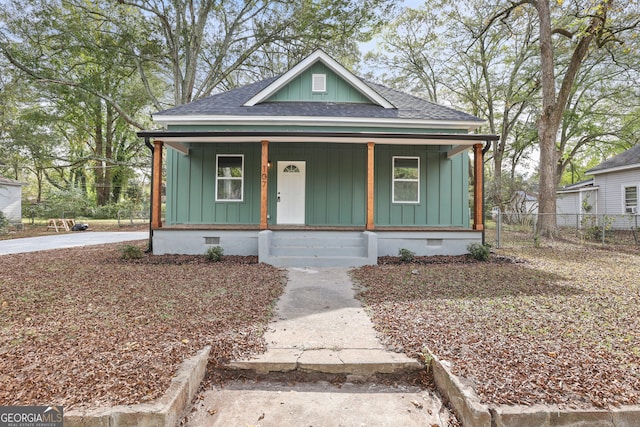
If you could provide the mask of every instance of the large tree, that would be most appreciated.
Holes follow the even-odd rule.
[[[539,34],[538,43],[541,73],[542,107],[537,123],[540,156],[539,167],[539,208],[538,233],[544,236],[554,236],[556,227],[556,191],[559,156],[557,143],[558,133],[581,67],[587,58],[598,49],[608,49],[611,54],[615,56],[628,33],[638,27],[640,19],[637,2],[616,2],[612,0],[575,0],[570,2],[542,0],[525,0],[521,1],[509,1],[507,6],[490,20],[491,24],[508,20],[512,14],[520,8],[529,6],[534,8],[538,17]],[[563,68],[559,67],[558,50],[567,51],[569,60]]]
[[[90,149],[86,154],[92,163],[93,181],[98,205],[117,201],[122,184],[135,141],[134,130],[149,127],[148,113],[184,103],[280,72],[318,47],[328,48],[348,64],[354,65],[358,57],[356,42],[370,38],[392,0],[306,0],[299,2],[284,0],[103,0],[9,0],[0,5],[0,51],[13,67],[36,84],[44,100],[34,106],[51,108],[54,104],[66,124],[58,127],[68,144],[83,138]],[[65,171],[58,167],[56,176],[66,185]],[[70,148],[69,153],[84,153]],[[68,159],[71,165],[78,159]]]
[[[515,131],[538,102],[539,68],[535,59],[535,14],[522,10],[511,24],[504,22],[485,30],[486,22],[496,10],[484,0],[475,0],[463,3],[447,1],[419,9],[408,9],[385,30],[380,53],[369,56],[373,67],[383,67],[379,75],[386,83],[423,96],[435,102],[441,101],[457,105],[487,120],[488,132],[501,134],[501,140],[491,147],[493,170],[489,194],[494,204],[500,206],[511,196],[502,190],[502,172],[511,164],[510,178],[515,175],[514,162],[506,163],[505,158],[510,152],[519,157],[526,150],[530,139],[519,140],[525,133]]]
[[[147,36],[144,40],[130,40],[132,55],[139,61],[143,79],[146,61],[159,64],[167,82],[172,86],[172,100],[164,99],[150,90],[149,94],[156,108],[160,109],[167,105],[180,105],[221,90],[269,76],[282,71],[314,49],[320,47],[329,48],[337,53],[338,58],[354,60],[357,56],[354,42],[368,40],[372,31],[381,21],[381,13],[393,0],[304,0],[296,3],[285,0],[169,0],[119,0],[121,6],[140,11],[138,25],[145,28]]]
[[[41,116],[49,122],[39,124],[47,127],[50,139],[56,142],[57,160],[53,174],[47,168],[43,171],[51,183],[60,189],[72,187],[75,177],[65,177],[67,170],[72,175],[89,165],[92,176],[91,184],[98,206],[118,201],[121,183],[115,183],[111,173],[119,166],[116,162],[118,148],[127,140],[130,144],[133,131],[127,123],[145,123],[140,119],[147,102],[142,83],[136,78],[138,69],[125,50],[119,47],[126,44],[129,34],[117,32],[118,27],[111,21],[117,11],[75,7],[65,2],[61,3],[33,0],[25,3],[12,2],[13,11],[3,10],[2,17],[5,24],[1,46],[6,58],[21,72],[37,84],[33,89],[39,94],[29,109],[41,109]],[[79,151],[74,144],[85,145]],[[34,133],[33,139],[43,137]],[[19,46],[16,40],[26,42]]]

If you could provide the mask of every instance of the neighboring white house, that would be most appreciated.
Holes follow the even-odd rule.
[[[559,225],[575,225],[577,220],[576,214],[588,214],[607,215],[611,219],[613,228],[628,228],[638,222],[638,197],[640,193],[640,144],[610,159],[585,172],[594,177],[590,180],[564,187],[558,191],[557,209]]]
[[[598,201],[598,187],[594,186],[594,178],[566,186],[557,191],[557,202],[556,206],[557,218],[557,224],[561,226],[574,226],[579,227],[584,214],[595,214],[598,209],[597,205]]]
[[[9,219],[10,223],[21,223],[22,219],[21,212],[21,207],[22,189],[23,183],[0,176],[0,211]]]

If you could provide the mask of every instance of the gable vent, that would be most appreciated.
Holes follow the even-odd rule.
[[[313,74],[312,77],[312,92],[326,92],[326,74]]]

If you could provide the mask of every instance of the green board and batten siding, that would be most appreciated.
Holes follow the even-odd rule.
[[[468,173],[468,155],[462,154],[447,160],[446,153],[450,146],[405,146],[377,145],[375,151],[375,222],[377,226],[438,226],[469,227],[469,191],[466,180]],[[420,203],[392,203],[392,164],[394,156],[418,157],[420,161]]]
[[[259,222],[260,204],[259,167],[260,157],[259,144],[242,143],[244,144],[217,144],[213,145],[195,144],[191,145],[189,157],[173,150],[167,150],[167,204],[170,208],[166,213],[166,221],[167,225],[184,224],[255,224]],[[244,155],[244,189],[243,202],[215,202],[216,168],[216,154],[225,154]]]
[[[260,197],[260,169],[261,143],[238,143],[234,144],[192,144],[189,157],[168,149],[167,163],[168,171],[167,196],[169,209],[166,213],[166,225],[189,224],[236,224],[259,225]],[[469,227],[468,190],[465,179],[468,175],[468,156],[462,154],[446,160],[447,146],[405,146],[375,145],[375,221],[377,226],[448,226]],[[306,225],[364,226],[366,214],[366,146],[362,144],[289,143],[272,143],[269,147],[269,157],[272,164],[269,175],[269,224],[276,224],[276,195],[277,189],[275,165],[280,161],[306,161]],[[392,156],[415,156],[420,158],[420,204],[392,204],[391,185]],[[244,154],[244,196],[242,202],[215,202],[216,154]]]
[[[328,102],[361,103],[371,103],[367,98],[322,63],[316,63],[291,81],[268,99],[267,102],[285,102],[289,101],[304,102],[311,102],[315,101]],[[322,74],[326,75],[326,92],[311,92],[313,74]]]

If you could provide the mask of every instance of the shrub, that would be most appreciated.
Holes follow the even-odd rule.
[[[484,261],[488,260],[490,255],[490,246],[491,245],[487,244],[472,243],[467,246],[467,249],[471,255],[471,257],[477,260]]]
[[[135,245],[131,244],[126,244],[120,248],[121,255],[121,259],[127,260],[132,259],[139,259],[143,257],[143,252],[141,248]]]
[[[415,257],[415,253],[410,250],[405,248],[401,248],[398,253],[399,257],[402,262],[409,263],[413,262]]]
[[[4,234],[7,233],[9,224],[9,220],[8,219],[2,211],[0,211],[0,234]]]
[[[221,261],[223,256],[223,248],[219,246],[211,246],[213,247],[209,247],[205,253],[205,257],[206,257],[208,261],[215,262]]]

